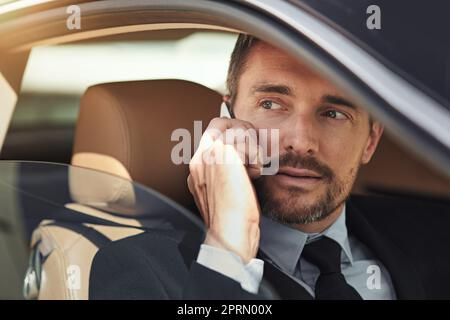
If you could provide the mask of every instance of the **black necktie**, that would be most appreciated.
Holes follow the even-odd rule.
[[[341,272],[341,248],[339,244],[330,238],[322,237],[322,238],[306,245],[303,250],[302,257],[312,263],[319,268],[320,273],[315,286],[315,291],[316,299],[323,300],[331,299],[352,300],[361,300],[362,298],[355,289],[346,282],[345,278]]]

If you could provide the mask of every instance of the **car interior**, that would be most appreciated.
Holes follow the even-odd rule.
[[[218,116],[223,92],[189,80],[172,78],[157,78],[149,80],[135,79],[124,81],[109,81],[88,86],[80,97],[49,94],[38,103],[44,104],[48,101],[56,105],[69,103],[76,106],[74,121],[63,121],[49,126],[47,122],[34,123],[32,119],[24,126],[11,124],[0,158],[4,160],[13,159],[67,163],[76,166],[94,169],[137,182],[157,191],[195,213],[196,207],[187,187],[188,164],[174,165],[170,159],[170,153],[177,141],[171,141],[170,134],[177,128],[185,128],[193,134],[193,122],[201,119],[204,129],[211,119]],[[115,222],[127,224],[131,227],[85,225],[88,229],[80,231],[45,219],[37,225],[29,225],[30,260],[25,278],[24,294],[27,299],[87,299],[90,265],[95,254],[103,242],[95,240],[98,234],[113,241],[133,235],[143,231],[132,227],[140,225],[141,221],[116,217]],[[450,183],[431,167],[399,144],[387,130],[372,161],[360,171],[353,193],[422,197],[434,201],[450,202]],[[97,42],[127,40],[145,41],[182,39],[200,31],[180,29],[176,30],[129,33],[80,41],[84,46]],[[72,265],[78,265],[82,274],[82,289],[74,290],[66,280],[68,267]],[[72,205],[71,209],[89,215],[103,217],[103,212],[89,208]],[[33,102],[32,94],[25,92],[19,99],[16,115],[21,112],[21,99]],[[184,64],[197,63],[199,61],[185,59]],[[223,65],[227,66],[229,60],[222,60]],[[35,144],[37,138],[41,143]]]

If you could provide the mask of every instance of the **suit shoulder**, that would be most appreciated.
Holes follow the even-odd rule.
[[[89,281],[89,295],[91,299],[159,299],[176,298],[181,295],[178,283],[181,283],[186,275],[186,268],[178,246],[183,236],[182,232],[175,231],[151,230],[139,234],[115,241],[99,249],[92,262]]]
[[[430,228],[435,231],[444,230],[447,232],[450,228],[450,201],[430,198],[421,198],[397,196],[375,196],[355,195],[350,198],[348,202],[350,206],[359,210],[368,219],[375,222],[386,223],[401,226],[407,226],[411,227],[415,225],[419,228],[423,229]]]

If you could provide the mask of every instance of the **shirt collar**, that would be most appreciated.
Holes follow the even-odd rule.
[[[344,254],[342,258],[342,262],[350,262],[353,266],[353,258],[350,247],[348,233],[346,223],[346,208],[344,203],[343,210],[338,218],[328,229],[324,230],[323,235],[327,237],[336,241],[340,245],[342,249]]]
[[[299,259],[304,247],[307,243],[323,236],[333,239],[340,245],[343,251],[342,262],[349,262],[353,265],[353,259],[349,243],[346,222],[346,210],[344,205],[343,209],[337,220],[327,229],[320,233],[306,233],[275,221],[262,215],[260,226],[261,230],[260,247],[269,258],[277,265],[291,274],[293,274],[297,265]]]

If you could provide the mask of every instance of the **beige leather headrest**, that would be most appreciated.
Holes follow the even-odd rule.
[[[218,116],[221,97],[218,93],[201,85],[181,80],[149,80],[100,84],[89,88],[82,98],[79,117],[77,124],[72,161],[73,165],[97,169],[139,182],[160,192],[186,206],[193,206],[193,200],[187,188],[188,164],[177,165],[172,162],[171,157],[172,148],[180,142],[170,140],[174,129],[185,128],[190,132],[192,139],[191,143],[192,149],[194,142],[194,121],[203,121],[203,131],[213,117]]]

